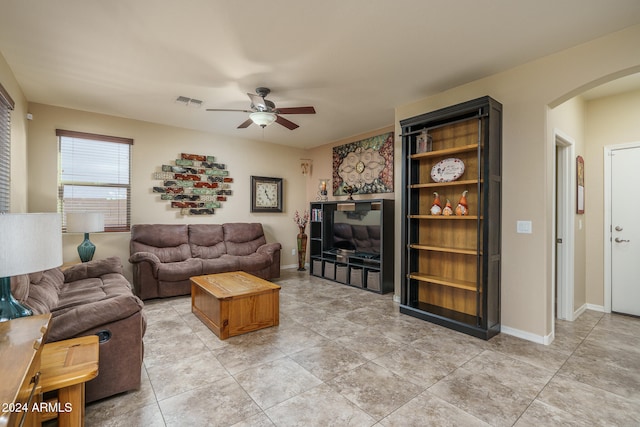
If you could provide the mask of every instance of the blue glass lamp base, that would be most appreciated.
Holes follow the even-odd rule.
[[[33,314],[31,310],[18,302],[11,294],[10,277],[0,278],[0,322],[2,322],[21,317],[31,316]]]
[[[89,239],[89,233],[84,233],[84,240],[77,248],[79,256],[82,262],[86,262],[91,261],[95,252],[96,247]]]

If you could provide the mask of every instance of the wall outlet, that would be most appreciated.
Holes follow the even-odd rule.
[[[291,255],[295,256],[296,254],[296,249],[294,248],[293,250],[292,248]]]

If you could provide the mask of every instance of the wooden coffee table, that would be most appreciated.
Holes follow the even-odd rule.
[[[230,272],[191,277],[191,290],[192,312],[222,340],[234,336],[279,324],[279,286],[265,280],[244,272]]]

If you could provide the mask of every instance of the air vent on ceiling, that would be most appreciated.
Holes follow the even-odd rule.
[[[202,106],[203,102],[204,101],[200,100],[183,96],[178,96],[178,98],[174,101],[177,103],[183,104],[188,107],[196,108],[200,108]]]

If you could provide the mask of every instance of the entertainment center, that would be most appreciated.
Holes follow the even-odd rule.
[[[311,275],[325,278],[341,283],[379,293],[393,292],[394,287],[393,279],[394,273],[394,246],[393,237],[394,215],[394,201],[390,199],[371,199],[371,200],[316,202],[310,203],[310,261]]]

